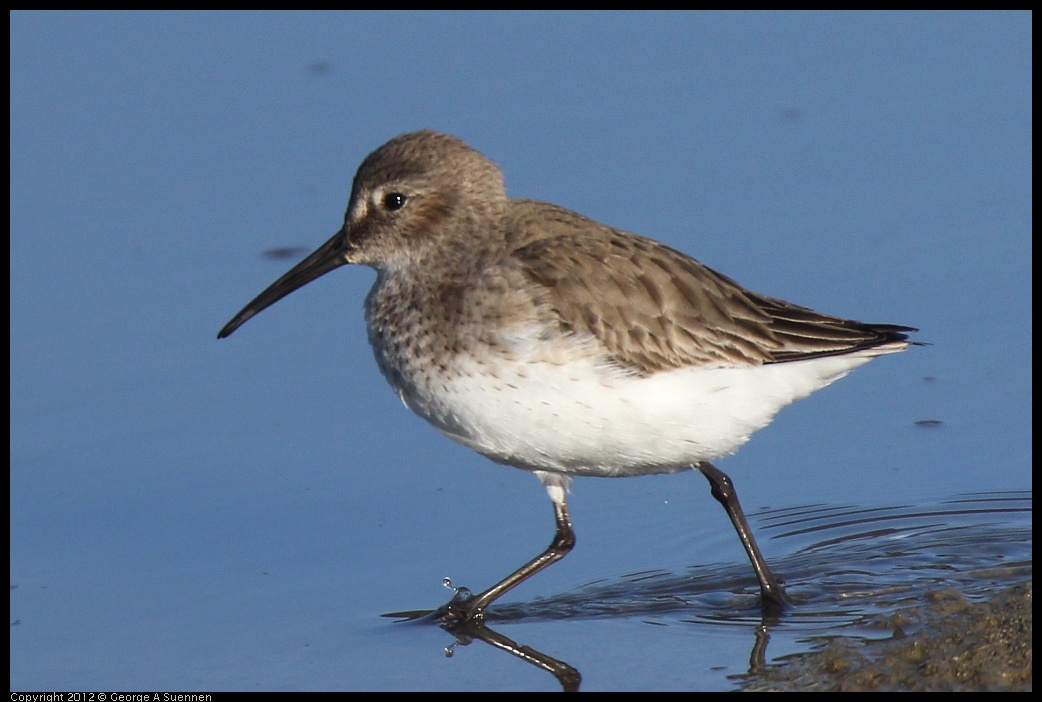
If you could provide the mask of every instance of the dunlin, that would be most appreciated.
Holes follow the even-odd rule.
[[[462,590],[439,613],[447,623],[479,618],[492,601],[568,553],[576,542],[565,498],[573,476],[617,477],[699,470],[732,521],[757,575],[764,608],[782,608],[787,599],[755,542],[730,478],[708,462],[737,450],[782,407],[833,382],[874,357],[906,349],[910,327],[845,320],[750,291],[691,258],[659,242],[601,224],[569,210],[545,202],[507,198],[501,171],[493,162],[455,137],[426,130],[397,136],[366,157],[355,176],[342,229],[244,307],[217,335],[225,338],[254,315],[305,284],[344,264],[366,264],[378,272],[365,304],[368,335],[381,371],[405,404],[447,436],[497,462],[530,471],[544,484],[555,509],[556,535],[547,550],[492,587],[474,596]]]

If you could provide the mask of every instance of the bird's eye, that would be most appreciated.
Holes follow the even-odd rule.
[[[390,211],[395,211],[401,209],[405,204],[407,199],[405,195],[397,192],[385,194],[382,203],[385,210]]]

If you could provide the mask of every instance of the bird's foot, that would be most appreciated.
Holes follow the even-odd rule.
[[[444,578],[444,585],[453,590],[453,595],[450,601],[435,610],[414,610],[386,613],[380,616],[396,619],[400,621],[422,621],[436,623],[449,629],[458,628],[464,625],[481,623],[484,618],[484,607],[479,607],[479,599],[467,588],[453,586],[449,578]]]
[[[449,578],[444,578],[444,585],[453,590],[453,595],[450,601],[432,613],[431,618],[439,622],[444,626],[452,627],[480,621],[484,618],[484,608],[478,608],[478,600],[469,589],[462,587],[455,587]]]

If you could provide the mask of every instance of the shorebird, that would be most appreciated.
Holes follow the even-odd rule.
[[[380,370],[404,403],[445,435],[496,462],[532,472],[545,486],[554,507],[557,531],[548,549],[501,581],[476,595],[463,589],[436,613],[445,623],[481,619],[487,607],[509,590],[566,555],[576,543],[565,497],[573,476],[616,477],[698,470],[708,479],[713,497],[723,505],[753,565],[765,610],[785,607],[785,593],[758,548],[729,477],[709,462],[737,450],[784,406],[827,385],[875,357],[904,350],[913,327],[855,322],[752,292],[688,256],[657,241],[610,227],[548,202],[507,198],[502,172],[491,160],[453,136],[426,130],[399,135],[366,156],[355,176],[342,228],[334,236],[247,304],[217,335],[223,339],[263,309],[325,273],[348,263],[374,267],[378,276],[364,303],[368,335]]]

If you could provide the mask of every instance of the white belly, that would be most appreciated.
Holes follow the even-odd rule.
[[[896,350],[884,348],[854,354],[758,366],[677,369],[644,377],[628,376],[584,358],[561,364],[533,361],[482,363],[460,361],[452,374],[410,389],[397,388],[406,404],[449,437],[498,462],[530,470],[588,476],[620,476],[681,471],[737,450],[755,431],[767,425],[779,409],[836,380],[874,356]]]

